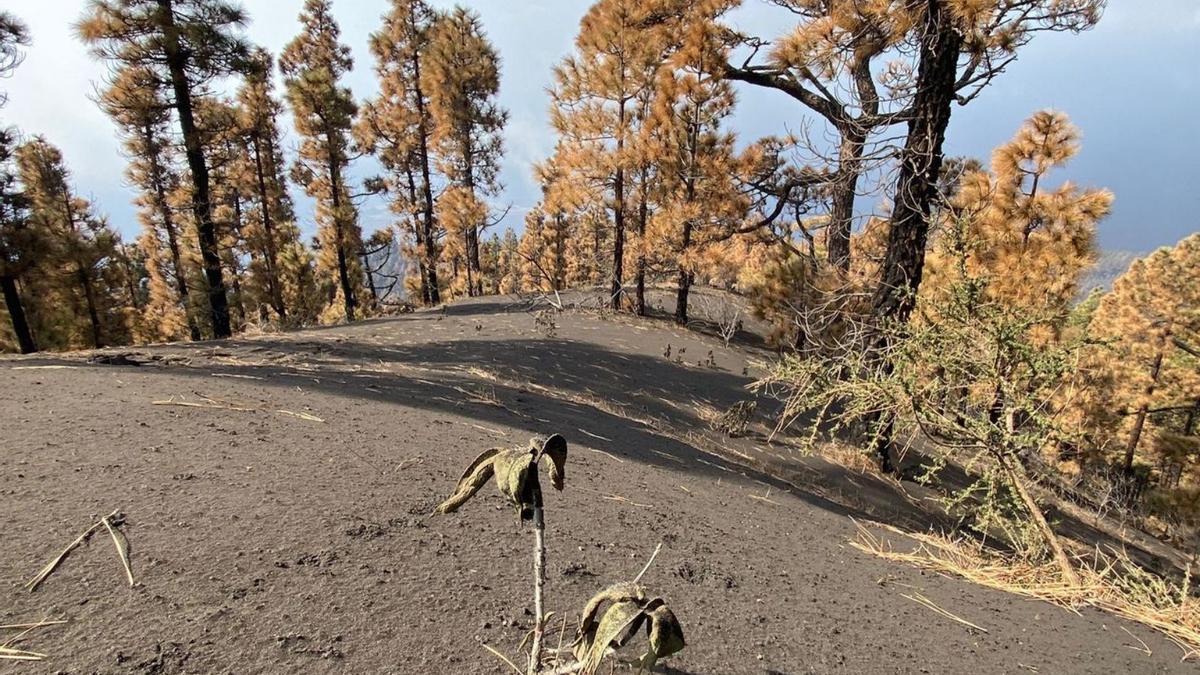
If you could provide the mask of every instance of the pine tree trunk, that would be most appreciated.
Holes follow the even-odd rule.
[[[614,241],[613,252],[614,258],[610,290],[610,305],[612,310],[618,311],[623,293],[623,268],[625,225],[625,206],[624,202],[625,194],[625,178],[623,165],[621,164],[624,145],[624,130],[626,113],[623,103],[619,111],[616,150],[618,158],[618,165],[614,178]]]
[[[827,231],[827,254],[829,263],[835,268],[845,272],[849,272],[851,252],[851,239],[857,183],[862,170],[861,164],[865,139],[861,131],[851,125],[841,130],[842,139],[838,157],[838,171],[834,180],[830,220]]]
[[[423,305],[428,306],[433,304],[430,295],[424,248],[423,228],[420,223],[419,214],[413,213],[412,231],[416,245],[416,262],[418,269],[420,291]],[[418,204],[418,195],[414,177],[410,165],[406,164],[405,172],[410,204]]]
[[[200,328],[193,315],[189,300],[189,290],[183,270],[182,257],[175,227],[166,193],[164,174],[160,156],[154,151],[148,158],[154,192],[154,205],[159,214],[162,227],[167,236],[168,246],[172,261],[174,278],[181,308],[185,315],[191,341],[201,340]],[[154,143],[152,130],[148,128],[144,130],[147,147],[157,147]]]
[[[679,266],[676,306],[674,316],[675,322],[680,325],[686,325],[688,321],[688,305],[693,276],[683,260],[691,247],[694,223],[689,217],[683,222]],[[699,108],[694,106],[688,134],[688,148],[689,158],[685,183],[685,202],[690,205],[695,201],[696,185],[696,169],[698,149],[698,135],[700,124],[698,117]]]
[[[954,25],[945,0],[927,0],[919,47],[919,61],[912,117],[909,122],[893,199],[894,203],[887,246],[879,283],[872,300],[873,312],[879,321],[906,322],[915,304],[916,293],[922,277],[931,211],[943,157],[943,144],[954,100],[958,58],[963,38]],[[875,431],[870,449],[880,457],[881,470],[888,473],[894,469],[889,456],[895,424],[891,416],[885,412],[869,416],[867,423]],[[887,344],[876,344],[876,352],[881,355],[886,351]],[[879,365],[885,372],[890,372],[892,364],[886,361]]]
[[[236,311],[238,328],[239,330],[243,329],[246,323],[247,319],[242,291],[240,284],[240,276],[236,270],[236,264],[231,265],[232,288],[231,288],[234,300],[233,307]]]
[[[181,251],[173,222],[169,218],[169,211],[163,201],[164,229],[167,235],[168,247],[172,257],[173,273],[180,302],[187,321],[191,340],[198,341],[202,339],[200,328],[192,312],[189,296],[189,290],[184,272]]]
[[[479,224],[471,223],[464,229],[464,254],[469,298],[482,294],[482,278],[479,251]],[[465,168],[463,186],[468,192],[475,199],[475,184],[471,161],[472,152],[470,141],[470,129],[458,129],[457,133],[463,137],[463,152],[460,160]]]
[[[556,223],[555,244],[555,261],[553,285],[553,290],[557,292],[564,289],[566,280],[565,239],[566,241],[565,226],[561,213],[555,216]]]
[[[464,256],[464,265],[467,281],[468,298],[476,296],[475,287],[475,281],[473,271],[473,264],[470,259],[470,253],[471,239],[469,231],[464,233],[466,242],[465,243],[467,250]]]
[[[327,158],[330,183],[330,198],[332,205],[332,215],[335,232],[337,261],[339,281],[342,290],[346,322],[355,322],[355,311],[358,305],[355,289],[349,273],[349,264],[346,249],[346,235],[342,212],[341,193],[342,182],[338,158],[334,157],[331,142],[327,139]],[[327,129],[326,138],[331,139],[334,135]]]
[[[104,346],[102,338],[100,321],[92,281],[89,273],[82,263],[77,262],[76,277],[80,284],[85,300],[91,331],[92,344],[94,348],[99,348]]]
[[[235,250],[229,250],[229,268],[235,308],[238,316],[237,329],[243,330],[247,322],[247,315],[245,307],[245,297],[242,292],[240,281],[242,270]],[[232,195],[233,219],[230,225],[232,241],[237,242],[242,240],[241,230],[243,218],[240,193],[235,188]],[[250,257],[253,262],[254,256],[253,251]]]
[[[117,249],[120,253],[121,261],[125,269],[126,288],[130,299],[130,304],[134,310],[140,312],[142,308],[140,300],[136,289],[134,269],[128,254],[127,247],[123,244],[119,244]]]
[[[646,316],[646,302],[645,298],[646,280],[645,236],[648,217],[648,204],[646,171],[643,169],[640,181],[638,219],[638,249],[636,279],[635,312],[638,316]]]
[[[1197,419],[1200,418],[1200,398],[1197,398],[1192,407],[1187,414],[1183,428],[1183,435],[1188,436],[1192,436],[1195,432]]]
[[[946,0],[927,0],[920,41],[920,54],[912,117],[909,123],[893,200],[893,210],[887,248],[881,272],[881,280],[873,299],[873,309],[878,318],[906,321],[914,305],[916,292],[922,277],[931,210],[943,157],[943,144],[956,92],[957,62],[963,39],[955,27]]]
[[[373,271],[371,267],[368,253],[364,251],[362,258],[365,273],[369,292],[371,296],[372,302],[375,306],[379,305],[378,291],[375,283]]]
[[[0,278],[0,289],[2,289],[6,307],[21,353],[26,354],[38,351],[26,316],[15,277],[3,274]]]
[[[425,238],[424,252],[426,260],[429,300],[432,305],[440,304],[440,293],[437,275],[436,226],[432,191],[429,155],[429,134],[425,98],[420,86],[421,78],[420,56],[418,51],[414,49],[411,58],[414,73],[413,80],[414,99],[418,117],[418,152],[421,166]],[[410,29],[414,35],[419,33],[415,13],[410,13]]]
[[[101,328],[91,276],[83,262],[76,260],[76,277],[83,295],[90,325],[92,344],[94,348],[102,348]],[[71,196],[65,184],[63,188],[62,198],[67,227],[73,235],[81,236],[78,231]]]
[[[163,44],[175,99],[175,106],[178,116],[193,188],[192,207],[197,227],[200,250],[208,287],[208,296],[214,335],[218,340],[232,335],[226,294],[210,200],[210,179],[199,131],[194,121],[191,87],[186,70],[189,57],[181,48],[177,28],[174,23],[173,0],[156,0],[165,22]]]
[[[1171,332],[1169,326],[1160,341],[1160,349],[1156,354],[1151,367],[1150,380],[1143,392],[1143,403],[1139,406],[1134,420],[1134,424],[1127,441],[1122,466],[1126,476],[1132,476],[1136,450],[1143,432],[1149,409],[1149,400],[1156,390],[1164,357],[1162,348],[1169,338]]]
[[[270,196],[267,188],[266,175],[260,144],[260,133],[255,133],[252,139],[253,143],[257,186],[265,241],[264,252],[264,259],[267,275],[267,284],[271,305],[280,320],[286,320],[286,309],[283,299],[281,286],[278,274],[276,239],[273,222],[270,211]]]
[[[1022,468],[1013,460],[1009,458],[1003,458],[1001,464],[1014,489],[1032,518],[1036,527],[1044,542],[1051,552],[1054,560],[1062,573],[1064,581],[1073,588],[1081,585],[1081,580],[1074,568],[1062,545],[1060,540],[1048,523],[1042,511],[1028,490],[1026,477]]]

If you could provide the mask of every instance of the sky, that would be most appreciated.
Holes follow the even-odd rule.
[[[1098,27],[1080,35],[1042,34],[1023,50],[1018,61],[968,107],[955,107],[946,144],[946,154],[987,158],[992,148],[1008,139],[1029,115],[1046,107],[1066,112],[1083,133],[1082,150],[1053,183],[1070,180],[1082,186],[1107,188],[1117,195],[1112,214],[1099,225],[1099,243],[1104,249],[1144,251],[1171,244],[1200,228],[1200,61],[1200,3],[1195,0],[1112,0]],[[122,176],[125,163],[113,125],[90,99],[106,72],[75,37],[72,26],[84,11],[86,0],[0,0],[0,6],[28,23],[34,40],[23,63],[0,87],[9,93],[9,104],[0,111],[0,124],[16,126],[25,135],[41,134],[62,149],[79,193],[92,199],[124,236],[131,239],[139,232],[129,187]],[[531,165],[551,153],[555,139],[548,123],[550,68],[568,53],[589,0],[459,0],[479,14],[503,61],[500,103],[510,111],[501,177],[506,189],[494,206],[511,210],[502,225],[519,228],[525,213],[540,197]],[[367,41],[387,7],[387,0],[334,0],[334,13],[355,59],[355,68],[346,81],[359,101],[375,95],[376,87]],[[798,103],[777,93],[739,85],[739,106],[731,124],[742,140],[802,129],[808,116]],[[276,53],[296,34],[302,0],[244,0],[250,18],[246,37]],[[747,0],[731,21],[746,32],[769,38],[788,28],[788,16],[762,0]],[[367,233],[388,225],[392,217],[377,197],[360,205],[363,228]],[[295,192],[302,231],[313,234],[311,201]],[[361,179],[379,172],[370,158],[358,160],[351,174]],[[448,9],[453,0],[432,0],[433,5]]]

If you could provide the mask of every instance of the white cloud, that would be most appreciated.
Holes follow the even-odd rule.
[[[1125,148],[1134,140],[1138,159],[1161,168],[1155,176],[1134,176],[1121,161],[1079,161],[1075,165],[1080,183],[1119,187],[1119,211],[1101,228],[1119,238],[1128,219],[1179,224],[1194,222],[1195,204],[1154,197],[1164,191],[1178,195],[1194,194],[1195,158],[1200,156],[1193,124],[1182,111],[1196,109],[1200,88],[1193,64],[1200,62],[1200,13],[1195,0],[1112,0],[1099,28],[1083,36],[1039,35],[1015,67],[967,112],[955,112],[952,147],[980,154],[1005,137],[1026,113],[1047,106],[1062,107],[1085,123],[1086,145],[1100,155],[1106,149]],[[8,0],[30,27],[35,43],[13,78],[0,83],[11,99],[0,115],[0,123],[16,125],[26,134],[42,134],[63,149],[81,193],[94,196],[128,237],[138,231],[122,172],[125,164],[112,125],[87,96],[105,72],[73,35],[72,25],[86,6],[85,0]],[[530,166],[553,151],[554,137],[546,121],[551,66],[570,50],[580,20],[591,0],[461,0],[478,11],[503,60],[501,103],[511,111],[502,176],[507,189],[494,203],[515,205],[505,224],[519,227],[524,210],[540,197]],[[366,41],[387,7],[387,0],[334,0],[334,11],[355,59],[355,71],[346,79],[358,98],[372,96],[376,88]],[[742,105],[733,121],[744,139],[801,128],[810,115],[788,97],[739,87]],[[243,0],[252,20],[247,36],[276,53],[299,29],[300,0]],[[759,0],[747,0],[734,16],[740,27],[769,36],[787,29],[792,19]],[[364,227],[368,232],[391,219],[375,200],[363,205]],[[297,199],[303,231],[312,233],[311,199]],[[351,173],[360,178],[377,170],[362,160]],[[441,8],[455,0],[433,0]],[[1164,229],[1162,241],[1174,236]]]

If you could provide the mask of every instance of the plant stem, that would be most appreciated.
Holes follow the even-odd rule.
[[[1035,526],[1049,549],[1067,584],[1072,587],[1078,587],[1082,584],[1080,576],[1074,569],[1058,537],[1046,520],[1042,511],[1028,490],[1023,469],[1012,458],[1000,457],[1000,463],[1011,483],[1033,520]]]
[[[663,544],[660,542],[657,546],[649,559],[642,569],[634,579],[633,583],[638,583],[649,569],[661,550]]]
[[[528,672],[529,675],[537,675],[541,670],[541,657],[543,645],[545,615],[543,597],[545,581],[545,552],[544,533],[545,527],[540,486],[537,481],[536,467],[530,479],[535,483],[532,487],[534,499],[533,515],[534,533],[534,608],[535,621]]]

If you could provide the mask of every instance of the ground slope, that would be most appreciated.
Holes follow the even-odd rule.
[[[479,449],[561,432],[570,444],[566,491],[548,495],[549,608],[573,617],[586,598],[608,583],[633,577],[659,541],[664,549],[643,581],[668,601],[684,624],[689,646],[662,669],[674,673],[1000,673],[1195,672],[1176,647],[1147,629],[1092,610],[1079,614],[877,560],[846,545],[856,530],[850,516],[904,522],[911,509],[873,478],[765,445],[760,435],[729,441],[706,429],[704,415],[745,399],[758,353],[667,325],[572,312],[559,317],[553,338],[536,330],[532,315],[499,298],[354,325],[198,345],[172,345],[121,352],[0,360],[0,500],[7,518],[0,555],[0,624],[66,616],[68,625],[39,630],[19,645],[51,656],[41,664],[0,663],[1,672],[128,673],[314,672],[497,673],[504,670],[480,641],[512,655],[529,627],[529,534],[490,486],[455,515],[429,515]],[[101,536],[73,554],[35,594],[21,585],[94,519],[119,507],[126,515],[138,587],[126,588],[109,540]],[[916,593],[987,630],[976,632],[905,597]],[[754,467],[775,467],[789,482],[771,479]]]

